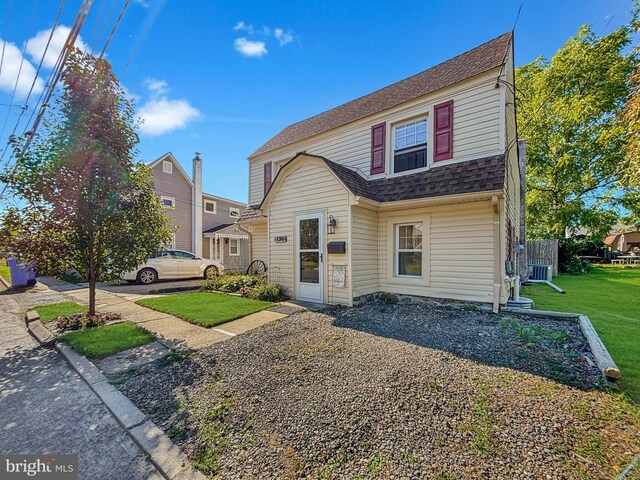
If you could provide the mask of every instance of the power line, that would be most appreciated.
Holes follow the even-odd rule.
[[[102,2],[96,18],[92,29],[86,43],[86,47],[84,53],[85,57],[93,39],[94,34],[101,18],[104,7],[106,3],[106,0],[102,0]]]
[[[10,23],[11,15],[12,0],[9,0],[8,7],[8,12],[6,25],[5,30],[5,35],[4,35],[2,51],[0,62],[0,75],[1,75],[3,63],[4,63],[5,49],[8,37],[8,32]]]
[[[164,3],[164,0],[159,0],[157,7],[153,15],[148,24],[146,29],[141,36],[138,42],[126,64],[121,74],[120,75],[119,80],[123,80],[122,79],[130,64],[137,52],[142,43],[149,31],[159,12],[161,8]]]
[[[113,27],[108,38],[107,39],[103,48],[99,56],[100,60],[103,57],[106,50],[119,24],[124,14],[130,3],[130,0],[126,0],[126,1]]]
[[[19,67],[10,102],[8,103],[13,104],[20,78],[25,56],[27,46],[30,39],[36,12],[37,10],[38,0],[35,0],[28,31],[27,40],[24,45],[22,50],[22,54]],[[2,139],[10,114],[10,109],[8,109],[5,118],[2,128],[0,131],[0,139]]]
[[[94,54],[95,50],[101,39],[105,29],[108,24],[118,2],[118,0],[114,0],[108,15],[97,38],[95,43],[92,48],[91,53],[92,57]]]
[[[57,26],[66,1],[67,0],[62,0],[59,8],[52,28],[39,63],[31,85],[29,91],[25,100],[24,106],[17,120],[10,137],[14,135],[25,112],[28,108],[28,102],[33,90],[37,80],[52,39],[55,30]],[[4,155],[4,151],[3,154],[0,158],[0,164]]]
[[[542,108],[552,96],[554,94],[558,87],[565,83],[566,80],[573,71],[579,62],[583,60],[588,48],[585,48],[569,68],[567,72],[540,104],[523,129],[529,126],[532,121],[537,118],[538,114]],[[595,36],[593,41],[587,44],[587,47],[593,47],[598,40],[598,38],[604,31],[623,5],[625,4],[626,0],[623,0],[615,11],[613,15],[611,15],[606,23],[597,35]],[[608,1],[600,12],[593,25],[595,25],[607,6],[610,2]]]

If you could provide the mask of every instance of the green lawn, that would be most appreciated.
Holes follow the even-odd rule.
[[[536,309],[576,312],[584,314],[588,316],[622,373],[622,377],[617,384],[635,401],[640,403],[640,269],[628,269],[608,265],[603,267],[594,267],[588,274],[576,276],[568,275],[559,275],[552,281],[565,290],[566,294],[559,294],[548,286],[540,284],[522,288],[522,295],[534,299]]]
[[[11,279],[10,270],[9,268],[6,264],[6,260],[4,259],[0,259],[0,276],[4,278],[10,285],[11,283]]]
[[[140,300],[136,302],[140,305],[175,316],[195,324],[207,327],[212,327],[276,305],[272,302],[262,301],[218,293],[202,292],[195,292]]]
[[[68,343],[79,353],[91,358],[102,357],[125,350],[152,342],[154,338],[150,333],[134,324],[129,322],[124,322],[103,326],[68,332],[61,337]]]
[[[34,309],[38,314],[42,322],[46,322],[54,320],[59,316],[83,312],[87,311],[87,307],[71,301],[63,302],[40,306],[35,307]]]

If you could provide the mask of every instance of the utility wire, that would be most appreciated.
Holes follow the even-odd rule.
[[[84,52],[83,52],[85,56],[86,56],[93,38],[94,34],[102,16],[102,13],[104,8],[106,4],[106,0],[102,0],[101,5],[96,18],[92,29],[86,43],[86,47]]]
[[[59,8],[52,28],[46,44],[36,72],[25,101],[24,106],[17,120],[10,137],[14,135],[17,129],[24,114],[28,109],[28,105],[29,99],[32,93],[42,67],[45,58],[48,50],[55,30],[57,26],[66,1],[67,0],[62,0]],[[3,154],[0,158],[0,165],[4,156],[4,151]]]
[[[523,128],[523,130],[530,125],[533,120],[537,119],[539,113],[542,108],[552,96],[559,87],[564,84],[579,62],[583,60],[589,47],[593,47],[598,40],[598,38],[608,26],[612,20],[617,14],[621,7],[625,4],[626,0],[623,0],[615,11],[613,15],[611,15],[606,23],[602,28],[598,34],[594,37],[593,41],[586,45],[587,46],[575,60],[561,80],[554,87],[551,91],[540,104]],[[594,23],[594,26],[601,16],[609,2],[607,2],[599,14]]]
[[[13,104],[15,96],[19,82],[22,69],[24,62],[25,54],[28,43],[31,38],[31,34],[36,13],[38,4],[38,0],[35,0],[28,31],[27,40],[24,45],[22,51],[22,55],[13,90],[10,102],[8,103]],[[10,115],[10,109],[8,109],[5,118],[2,128],[0,131],[0,139],[2,139],[4,134],[5,129]]]
[[[126,1],[113,27],[108,38],[107,39],[99,56],[101,60],[120,22],[124,14],[130,3],[130,0],[126,0]]]
[[[99,44],[100,40],[101,39],[105,29],[108,24],[118,2],[118,0],[114,0],[108,15],[94,44],[91,51],[91,55],[93,56],[98,44]]]
[[[5,33],[3,41],[2,52],[0,62],[0,75],[1,75],[3,64],[4,63],[5,49],[8,37],[8,32],[11,18],[11,14],[12,0],[9,0],[8,5],[8,12],[6,25],[5,29]]]
[[[161,8],[164,3],[164,0],[159,0],[157,7],[153,15],[148,24],[146,29],[141,36],[137,44],[127,62],[121,74],[120,73],[119,81],[121,81],[129,66],[134,57],[149,31],[157,16]]]

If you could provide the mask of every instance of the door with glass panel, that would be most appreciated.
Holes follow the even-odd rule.
[[[313,302],[323,303],[324,282],[323,253],[323,215],[318,213],[300,215],[296,217],[296,299]]]

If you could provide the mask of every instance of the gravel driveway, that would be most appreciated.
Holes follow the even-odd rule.
[[[498,316],[453,307],[375,304],[321,313],[304,312],[234,338],[187,358],[174,356],[117,381],[126,394],[187,451],[194,463],[211,477],[232,478],[404,478],[470,479],[483,478],[613,478],[640,449],[639,410],[620,397],[603,391],[577,326],[571,322]]]

